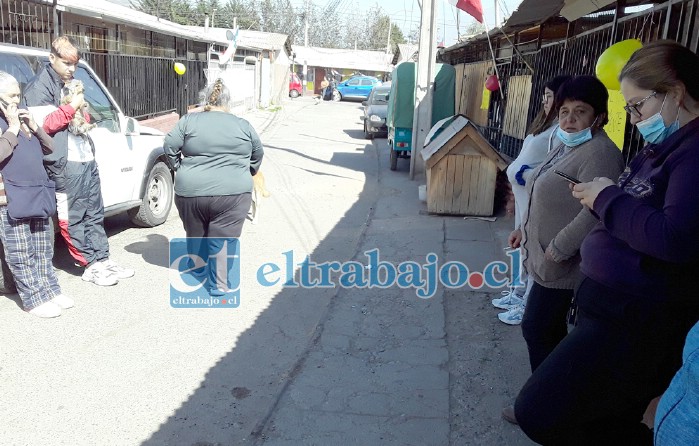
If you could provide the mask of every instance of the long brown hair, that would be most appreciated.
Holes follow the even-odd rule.
[[[632,55],[629,61],[622,70],[619,76],[620,81],[628,77],[638,88],[664,93],[676,88],[679,81],[683,84],[688,94],[695,100],[699,100],[699,56],[687,48],[673,41],[665,40],[661,40],[646,44]]]
[[[547,115],[543,106],[531,124],[528,134],[538,135],[550,127],[557,114],[557,105],[554,99],[554,104]],[[554,94],[554,98],[560,86],[573,77],[566,75],[558,75],[543,85],[544,87],[550,89]]]

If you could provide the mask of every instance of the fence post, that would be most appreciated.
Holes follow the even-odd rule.
[[[615,43],[619,40],[619,29],[618,22],[619,18],[624,15],[624,9],[626,5],[626,0],[617,0],[616,5],[612,27],[610,35],[610,46]]]

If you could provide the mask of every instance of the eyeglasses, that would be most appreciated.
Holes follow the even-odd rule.
[[[640,109],[647,100],[657,95],[658,92],[652,91],[649,95],[634,104],[624,106],[624,110],[628,113],[633,115],[641,119],[641,114]]]

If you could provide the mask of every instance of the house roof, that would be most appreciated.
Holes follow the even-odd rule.
[[[406,61],[410,61],[414,57],[418,50],[418,45],[408,44],[397,44],[397,50],[394,54],[392,61],[393,64],[396,65],[401,62]]]
[[[238,47],[247,49],[258,50],[269,50],[274,51],[284,49],[288,55],[291,55],[291,47],[289,35],[284,34],[239,29],[238,43]],[[228,42],[226,34],[231,29],[227,28],[208,28],[196,26],[188,26],[186,27],[196,31],[202,32],[206,35],[210,36],[218,41]]]
[[[117,23],[135,26],[140,28],[185,38],[192,40],[217,43],[226,46],[229,42],[225,38],[220,40],[216,36],[205,34],[203,30],[198,30],[147,14],[125,6],[105,0],[57,0],[57,10],[83,16],[104,19]],[[53,0],[43,0],[44,3],[53,4]]]
[[[608,10],[614,6],[610,0],[523,0],[517,9],[509,18],[502,28],[492,28],[488,34],[491,38],[502,33],[511,33],[531,28],[542,24],[551,18],[562,15],[571,22],[591,13]],[[463,41],[455,44],[440,51],[447,53],[467,46],[475,42],[486,40],[486,33],[484,32]],[[627,13],[638,5],[653,4],[653,0],[626,0],[625,4]]]
[[[496,151],[470,120],[463,115],[456,115],[444,119],[435,124],[428,134],[426,139],[427,143],[420,153],[428,169],[432,168],[440,160],[465,139],[468,135],[473,142],[471,147],[493,162],[499,169],[505,170],[508,164],[499,152]]]
[[[391,70],[391,61],[394,55],[379,51],[358,50],[348,49],[334,49],[315,47],[308,47],[293,45],[292,49],[295,54],[295,60],[297,64],[301,64],[305,63],[310,66],[340,68],[369,71],[380,71],[385,72]]]

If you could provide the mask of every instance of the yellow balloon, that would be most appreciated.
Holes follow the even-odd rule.
[[[179,62],[178,62],[174,64],[174,71],[179,75],[183,75],[186,71],[186,66],[183,64]]]
[[[620,90],[620,85],[618,77],[621,71],[628,61],[634,52],[642,47],[641,41],[637,39],[629,39],[617,43],[611,46],[604,51],[599,58],[596,65],[596,76],[609,90]]]

